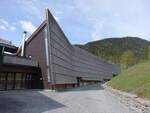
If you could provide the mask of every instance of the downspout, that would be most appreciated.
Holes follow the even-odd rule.
[[[52,73],[53,75],[52,70],[52,64],[51,60],[52,62],[51,48],[50,41],[51,43],[50,38],[51,38],[50,35],[50,28],[49,24],[50,26],[49,19],[49,14],[48,16],[49,13],[47,8],[46,11],[46,18],[47,24],[46,29],[47,27],[46,31],[45,44],[46,52],[46,56],[47,70],[48,79],[48,83],[51,83],[51,87],[54,83],[52,82],[54,82],[53,80],[53,76]],[[50,88],[53,89],[53,87]]]

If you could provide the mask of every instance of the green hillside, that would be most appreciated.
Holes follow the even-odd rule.
[[[135,64],[145,61],[148,59],[149,51],[148,47],[149,49],[150,42],[136,37],[125,37],[121,38],[110,38],[101,40],[88,43],[84,45],[75,45],[88,51],[92,53],[100,58],[101,58],[112,63],[116,63],[121,65],[122,69],[126,69],[134,65]]]
[[[150,98],[150,61],[146,61],[145,63],[141,63],[134,66],[128,69],[123,71],[120,75],[115,77],[115,78],[108,82],[108,85],[112,86],[114,88],[119,89],[124,91],[136,93],[137,95],[141,97]]]

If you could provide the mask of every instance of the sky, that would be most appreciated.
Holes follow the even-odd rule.
[[[150,0],[0,0],[0,37],[4,39],[12,41],[13,44],[20,46],[22,41],[22,33],[24,30],[28,32],[28,37],[34,32],[45,19],[45,8],[49,8],[49,9],[60,26],[69,40],[73,44],[84,44],[88,42],[93,41],[99,40],[107,38],[116,37],[133,36],[142,38],[150,41]]]

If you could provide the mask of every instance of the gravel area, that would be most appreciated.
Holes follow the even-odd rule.
[[[108,93],[110,94],[116,98],[116,99],[120,101],[120,103],[124,104],[125,105],[133,111],[135,111],[137,113],[150,113],[150,100],[148,99],[141,98],[139,97],[135,94],[130,93],[115,89],[114,89],[111,87],[105,84],[103,84],[103,88],[105,88],[105,92],[106,90],[108,95]]]
[[[0,113],[134,113],[130,111],[129,110],[129,109],[118,101],[117,99],[107,93],[100,85],[101,84],[95,84],[97,85],[92,85],[78,88],[70,89],[68,89],[64,91],[60,91],[54,92],[49,90],[39,91],[25,90],[27,91],[1,91],[0,94]]]

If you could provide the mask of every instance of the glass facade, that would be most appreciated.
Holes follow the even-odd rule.
[[[21,89],[21,88],[22,84],[21,86],[22,82],[22,73],[16,73],[15,78],[15,89]]]
[[[5,90],[20,89],[27,89],[38,88],[39,80],[39,79],[36,74],[28,73],[6,73],[6,72],[4,73],[0,72],[0,90]]]
[[[15,83],[14,79],[15,75],[14,77],[14,73],[7,73],[6,79],[8,80],[6,82],[7,84],[6,83],[8,91],[9,89],[13,89],[14,87],[14,81]]]
[[[5,87],[6,83],[5,85],[6,79],[6,73],[0,73],[0,90],[5,90]]]

